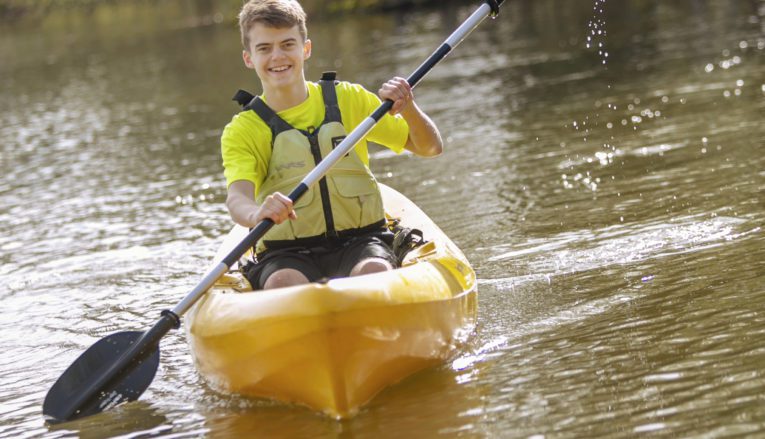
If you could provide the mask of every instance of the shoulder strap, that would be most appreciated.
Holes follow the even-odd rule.
[[[232,100],[236,101],[241,107],[245,107],[248,104],[253,100],[255,96],[248,92],[240,89],[236,93],[233,97]]]
[[[232,99],[242,106],[243,111],[253,110],[271,129],[274,139],[279,133],[293,129],[289,124],[280,117],[269,107],[262,100],[259,96],[254,96],[249,92],[239,89]]]
[[[279,133],[295,129],[285,121],[275,112],[258,96],[253,99],[249,104],[244,107],[244,110],[253,110],[271,129],[274,140]]]
[[[325,106],[325,122],[342,122],[341,115],[338,104],[335,86],[339,82],[335,80],[336,78],[336,72],[324,72],[319,82],[321,86],[323,98]]]

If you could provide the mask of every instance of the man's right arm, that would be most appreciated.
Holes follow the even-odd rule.
[[[248,228],[254,227],[264,219],[269,218],[276,224],[280,224],[288,219],[296,219],[297,215],[293,209],[293,203],[288,197],[278,192],[268,196],[264,201],[262,205],[258,205],[254,198],[254,184],[246,180],[239,180],[232,183],[229,187],[226,202],[226,206],[234,222]]]

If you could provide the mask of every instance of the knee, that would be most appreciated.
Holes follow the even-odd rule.
[[[379,258],[370,258],[361,261],[354,266],[350,273],[350,276],[355,276],[362,275],[391,270],[394,268],[391,263],[383,259]]]
[[[298,270],[286,268],[278,270],[271,274],[266,280],[263,287],[265,289],[273,289],[305,284],[309,282],[308,278],[299,271]]]

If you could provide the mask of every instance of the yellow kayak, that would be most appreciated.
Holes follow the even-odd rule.
[[[213,388],[222,392],[302,404],[337,418],[350,417],[384,388],[422,369],[439,364],[454,355],[474,330],[476,318],[476,284],[475,273],[460,250],[420,209],[400,193],[380,184],[387,216],[400,219],[402,226],[421,230],[427,243],[408,253],[401,268],[392,271],[266,291],[252,291],[239,272],[231,270],[191,310],[185,326],[197,370]],[[247,229],[236,226],[227,237],[215,260],[220,260],[247,234]]]

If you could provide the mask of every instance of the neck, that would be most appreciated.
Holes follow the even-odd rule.
[[[281,88],[265,89],[263,93],[269,107],[278,112],[294,107],[305,101],[308,97],[308,89],[304,81],[301,82],[293,86]]]

